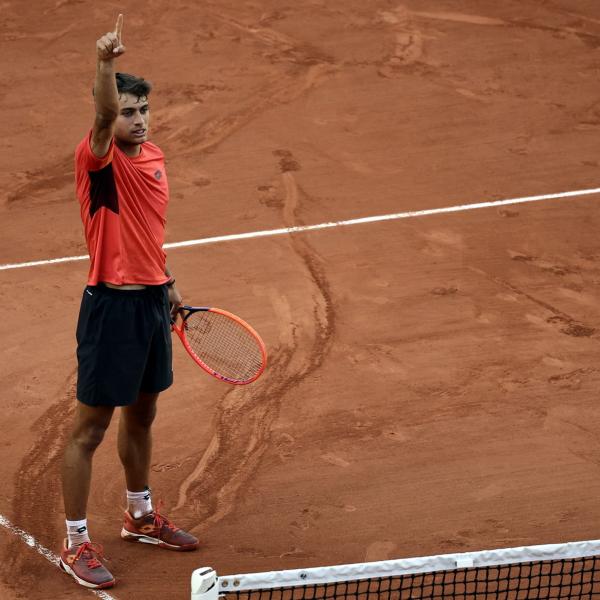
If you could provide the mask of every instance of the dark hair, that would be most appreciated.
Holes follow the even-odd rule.
[[[136,96],[139,98],[148,96],[152,88],[152,84],[142,78],[130,74],[117,72],[115,75],[116,78],[117,88],[119,95],[127,93]]]
[[[152,89],[152,84],[142,78],[130,74],[117,72],[115,76],[117,86],[117,90],[119,95],[127,93],[137,96],[138,100],[143,97],[147,97]],[[94,95],[94,89],[92,89],[92,95]]]

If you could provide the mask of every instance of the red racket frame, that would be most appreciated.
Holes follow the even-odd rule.
[[[265,345],[257,332],[247,323],[242,319],[234,314],[222,309],[213,307],[203,307],[181,306],[180,311],[189,311],[182,318],[181,327],[177,326],[176,320],[171,323],[172,329],[178,336],[188,353],[192,358],[201,368],[214,377],[220,380],[233,385],[246,385],[253,382],[262,374],[266,367],[267,361],[267,354]],[[222,375],[207,365],[194,351],[191,347],[185,334],[185,322],[190,315],[196,312],[213,312],[229,318],[241,325],[250,333],[257,343],[262,356],[262,364],[260,369],[251,379],[242,381],[233,379]]]

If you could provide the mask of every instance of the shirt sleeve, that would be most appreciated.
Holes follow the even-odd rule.
[[[79,166],[86,171],[98,171],[102,169],[112,162],[114,151],[114,136],[111,140],[109,148],[105,156],[100,158],[95,155],[91,148],[91,140],[92,130],[90,130],[86,137],[81,141],[76,150],[76,161]]]

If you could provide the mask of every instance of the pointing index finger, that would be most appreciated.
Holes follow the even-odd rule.
[[[117,36],[118,44],[121,45],[122,41],[122,37],[123,18],[123,14],[119,14],[117,20],[115,29],[115,33]]]

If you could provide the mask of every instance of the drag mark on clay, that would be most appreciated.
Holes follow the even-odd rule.
[[[533,296],[510,283],[498,277],[492,275],[476,267],[468,266],[469,270],[483,276],[497,284],[508,289],[518,296],[523,297],[553,314],[554,315],[546,319],[546,323],[562,326],[560,330],[564,334],[576,337],[590,337],[595,333],[595,329],[579,323],[577,320],[548,303]]]
[[[313,46],[295,39],[283,33],[268,27],[247,25],[233,18],[220,14],[214,14],[215,17],[235,29],[257,40],[268,49],[262,54],[272,62],[291,62],[305,66],[320,63],[334,63],[333,58]]]
[[[445,21],[461,23],[472,25],[491,26],[500,26],[508,24],[504,20],[476,15],[451,12],[439,12],[411,11],[412,15],[426,19],[440,20]]]
[[[70,427],[76,404],[76,375],[74,371],[68,377],[62,392],[59,393],[58,397],[32,426],[38,435],[32,447],[23,459],[16,478],[16,491],[14,505],[14,513],[18,519],[31,521],[32,515],[40,514],[39,520],[42,524],[48,522],[44,515],[53,512],[60,512],[59,508],[61,492],[60,487],[59,465]],[[57,537],[54,527],[40,524],[36,531],[53,538]],[[44,498],[46,503],[40,511],[40,484],[45,488]]]
[[[297,296],[304,305],[297,307],[290,307],[291,299],[274,289],[256,290],[271,303],[278,324],[279,338],[277,347],[271,349],[269,367],[263,376],[246,389],[236,388],[226,393],[219,403],[215,420],[215,432],[205,451],[190,474],[181,484],[176,509],[192,505],[200,524],[191,531],[198,532],[207,525],[219,521],[234,509],[238,494],[259,466],[264,453],[272,446],[272,427],[279,414],[280,406],[287,393],[320,368],[330,348],[335,329],[335,316],[328,282],[316,254],[303,238],[289,238],[301,269],[305,269],[307,290]],[[290,225],[297,222],[299,205],[302,195],[292,173],[302,167],[290,151],[276,150],[274,156],[285,161],[286,166],[295,165],[293,170],[282,169],[281,180],[285,198],[281,209],[284,222]]]
[[[54,520],[48,519],[47,514],[60,514],[60,462],[75,406],[75,372],[73,371],[69,376],[57,398],[32,426],[37,435],[34,444],[27,454],[22,459],[20,467],[15,477],[15,493],[13,503],[13,518],[18,522],[27,522],[29,528],[35,531],[38,538],[50,540],[61,537],[56,529]],[[19,572],[22,586],[30,578],[34,577],[30,571],[29,559],[27,549],[14,540],[7,563],[12,576]],[[40,494],[40,489],[44,489],[44,494]]]
[[[421,31],[412,25],[408,10],[402,5],[391,11],[381,11],[377,14],[378,19],[390,26],[394,32],[394,45],[392,51],[383,60],[378,69],[378,74],[383,77],[390,78],[398,76],[409,67],[426,66],[426,62],[422,61],[424,50],[423,36]]]
[[[573,456],[582,461],[600,467],[600,438],[596,430],[591,427],[577,406],[568,406],[563,404],[549,408],[548,412],[543,424],[544,430],[550,432],[561,446]],[[597,388],[597,382],[590,377],[587,383],[591,391]],[[593,414],[597,416],[597,410]]]
[[[185,156],[212,151],[228,138],[268,110],[275,107],[293,102],[315,87],[329,78],[337,69],[331,65],[319,63],[309,66],[302,77],[293,77],[282,74],[272,75],[264,81],[250,94],[251,100],[245,105],[238,106],[228,114],[216,116],[207,120],[197,127],[190,128],[187,124],[174,130],[166,138],[177,151],[178,156]]]
[[[439,64],[427,60],[425,56],[424,43],[425,35],[415,22],[417,19],[426,20],[439,20],[472,25],[499,26],[506,25],[503,20],[474,15],[449,12],[435,12],[413,11],[402,5],[398,5],[395,9],[379,11],[376,16],[378,20],[390,26],[394,32],[394,46],[392,52],[385,57],[377,72],[380,76],[388,78],[396,77],[405,72],[414,72],[422,74],[430,74],[439,71]],[[458,92],[469,97],[480,98],[476,93],[463,89],[457,89]]]
[[[69,155],[58,162],[52,170],[42,169],[35,169],[18,174],[16,178],[16,188],[8,192],[6,202],[9,207],[16,203],[42,205],[72,201],[71,190],[74,178],[73,157]],[[49,189],[62,194],[48,194]]]
[[[581,384],[582,379],[599,372],[599,369],[591,368],[581,368],[549,377],[548,382],[559,387],[574,388],[574,389],[578,388]]]
[[[178,151],[178,156],[195,155],[214,150],[218,145],[268,110],[277,106],[291,103],[331,77],[338,69],[331,58],[313,47],[270,28],[258,25],[247,25],[223,14],[213,13],[212,16],[231,28],[259,44],[262,56],[270,62],[290,66],[262,79],[259,86],[248,95],[250,100],[236,107],[228,114],[215,116],[203,122],[197,127],[190,128],[187,124],[173,130],[166,138]]]
[[[550,26],[528,21],[516,19],[511,19],[505,20],[497,18],[493,18],[477,15],[452,12],[442,12],[410,11],[411,15],[418,18],[430,20],[438,20],[459,23],[469,25],[500,27],[510,27],[542,31],[554,34],[573,35],[577,36],[585,43],[593,47],[600,47],[600,35],[574,27],[568,26]],[[566,15],[595,24],[600,24],[600,21],[564,11]]]
[[[543,271],[552,273],[560,276],[573,273],[577,273],[581,270],[572,266],[559,264],[538,258],[538,257],[522,253],[509,250],[508,253],[511,259],[515,261],[527,263],[532,265]]]

